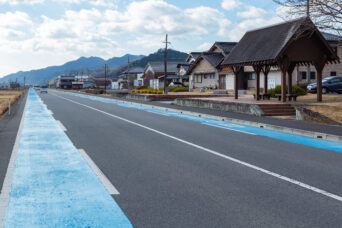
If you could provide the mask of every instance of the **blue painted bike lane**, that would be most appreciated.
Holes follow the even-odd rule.
[[[18,153],[6,215],[4,227],[82,227],[132,227],[131,223],[88,165],[83,159],[81,155],[50,113],[35,92],[30,89],[24,115],[22,132],[20,137]]]
[[[149,107],[132,104],[129,104],[115,100],[87,95],[68,92],[64,92],[55,90],[54,92],[71,95],[96,101],[113,104],[128,108],[132,108],[137,109],[156,114],[184,119],[201,123],[202,124],[218,127],[227,129],[228,130],[238,131],[244,133],[253,134],[257,135],[285,141],[317,148],[329,150],[342,153],[342,143],[335,142],[326,140],[313,138],[299,135],[281,132],[249,126],[241,124],[237,124],[226,121],[221,121],[213,119],[195,116],[187,114],[161,110]]]

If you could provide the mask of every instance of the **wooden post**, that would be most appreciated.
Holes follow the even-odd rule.
[[[286,102],[286,71],[282,70],[281,81],[281,94],[282,102]]]
[[[234,89],[235,99],[238,99],[238,74],[240,74],[243,68],[244,67],[238,66],[234,66],[232,67],[234,74]]]
[[[322,102],[322,72],[326,63],[327,59],[327,57],[325,54],[324,56],[318,59],[314,62],[314,65],[316,69],[317,73],[317,100],[318,102]]]
[[[293,86],[292,77],[293,71],[295,67],[295,65],[293,64],[291,64],[288,69],[287,71],[288,75],[288,94],[292,94],[292,84]]]
[[[268,90],[268,74],[270,70],[271,67],[269,66],[263,66],[262,69],[262,71],[264,75],[264,94],[267,94]]]
[[[256,100],[260,100],[260,78],[261,66],[253,66],[253,68],[256,74],[256,83],[255,98]]]
[[[280,68],[282,73],[281,84],[281,94],[282,102],[286,102],[287,99],[286,94],[286,75],[289,68],[291,64],[289,59],[286,55],[279,59],[278,64],[279,68]]]

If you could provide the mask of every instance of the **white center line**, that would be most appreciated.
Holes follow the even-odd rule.
[[[127,119],[117,116],[95,108],[75,101],[55,94],[51,94],[60,98],[71,102],[88,108],[99,112],[112,117],[126,122],[145,129],[156,133],[172,139],[178,141],[195,148],[205,151],[209,153],[217,156],[231,161],[241,165],[255,170],[282,180],[288,182],[306,189],[328,197],[336,200],[342,202],[342,197],[331,193],[326,191],[304,183],[273,172],[254,165],[232,157],[228,156],[207,148],[201,146],[182,139],[176,137],[154,129]]]
[[[87,163],[92,170],[102,183],[109,193],[111,195],[118,195],[120,194],[118,191],[108,179],[98,167],[94,162],[83,149],[79,149],[79,151],[83,158]]]

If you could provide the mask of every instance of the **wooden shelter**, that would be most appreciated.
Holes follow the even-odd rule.
[[[332,49],[317,28],[309,18],[305,17],[283,23],[260,29],[247,32],[231,52],[224,60],[221,65],[224,67],[232,67],[235,77],[234,83],[235,99],[238,99],[238,78],[245,66],[252,66],[256,74],[256,99],[260,100],[260,74],[262,71],[265,77],[264,84],[265,92],[267,92],[267,77],[271,67],[278,67],[282,73],[281,85],[282,87],[281,94],[283,102],[286,102],[287,96],[292,94],[292,74],[295,67],[299,65],[305,65],[310,64],[314,65],[317,71],[317,101],[322,101],[322,70],[327,63],[334,63],[339,62],[339,58]],[[288,91],[285,90],[288,83]],[[286,76],[288,82],[286,83]]]

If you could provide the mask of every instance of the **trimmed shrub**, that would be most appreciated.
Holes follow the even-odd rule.
[[[296,85],[292,87],[292,93],[297,95],[298,96],[303,96],[307,94],[307,91],[299,86]],[[281,94],[281,86],[279,85],[277,86],[273,89],[269,89],[268,92],[270,95],[271,93],[271,97],[276,97],[276,94]],[[287,86],[286,89],[287,91]]]

